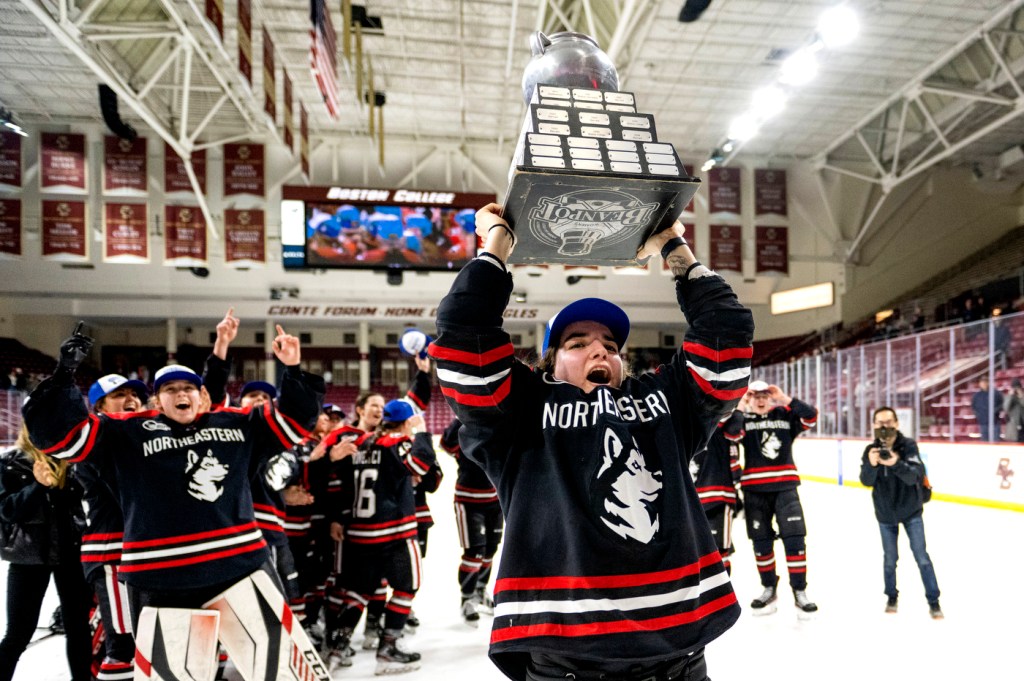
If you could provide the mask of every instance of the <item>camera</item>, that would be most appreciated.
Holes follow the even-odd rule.
[[[884,446],[879,446],[879,460],[888,460],[892,457],[892,453],[888,448]]]

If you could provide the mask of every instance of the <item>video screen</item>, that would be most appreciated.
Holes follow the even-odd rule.
[[[383,268],[398,267],[405,269],[458,270],[476,255],[475,209],[447,207],[419,207],[394,205],[360,206],[348,204],[306,202],[305,208],[305,266],[316,268],[347,267]]]

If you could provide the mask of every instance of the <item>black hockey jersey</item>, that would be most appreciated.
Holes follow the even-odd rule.
[[[495,605],[490,654],[497,665],[512,679],[522,679],[531,653],[590,661],[647,664],[679,658],[717,638],[737,620],[740,610],[687,469],[690,458],[705,446],[710,431],[746,391],[751,355],[752,317],[718,275],[676,281],[677,299],[690,325],[683,345],[671,361],[655,374],[626,378],[619,389],[601,385],[589,393],[519,363],[501,321],[513,284],[501,262],[486,252],[466,265],[438,309],[439,337],[431,347],[444,394],[464,426],[460,438],[464,454],[481,465],[495,484],[506,520],[506,545],[494,591]]]
[[[741,472],[739,461],[740,436],[726,434],[725,423],[720,423],[712,433],[706,449],[696,454],[690,462],[690,470],[700,501],[706,512],[714,510],[724,505],[735,508],[737,499],[736,483],[739,481]]]
[[[424,475],[429,469],[427,450],[433,451],[430,433],[418,433],[412,441],[403,436],[384,435],[378,438],[368,437],[360,445],[359,451],[335,464],[335,475],[342,483],[341,499],[331,519],[344,525],[346,541],[361,544],[380,544],[417,537],[417,526],[412,478],[413,474]]]
[[[32,439],[51,456],[76,462],[88,459],[100,466],[112,463],[125,522],[120,572],[126,582],[139,588],[158,589],[193,588],[228,582],[256,570],[267,558],[266,546],[254,517],[248,476],[255,442],[265,437],[276,437],[285,448],[305,438],[321,407],[323,380],[288,367],[282,382],[278,409],[269,403],[259,410],[228,409],[199,415],[193,423],[184,426],[155,411],[97,416],[88,412],[76,386],[53,377],[40,384],[22,410]]]
[[[815,425],[817,418],[817,411],[814,407],[794,398],[788,406],[776,406],[764,415],[748,412],[743,414],[743,421],[738,432],[733,426],[732,433],[742,433],[743,457],[743,470],[740,484],[745,491],[758,492],[774,492],[797,488],[800,482],[792,451],[793,442],[801,433]]]
[[[440,446],[457,460],[458,468],[454,499],[455,503],[481,505],[498,504],[498,492],[491,483],[484,470],[470,459],[462,454],[459,442],[459,432],[462,426],[461,422],[456,418],[446,428],[440,439]]]
[[[120,563],[124,529],[123,513],[119,504],[117,491],[112,487],[115,483],[116,476],[110,463],[105,463],[102,469],[92,463],[84,462],[72,468],[72,473],[83,487],[83,506],[85,510],[87,525],[82,537],[82,549],[81,558],[86,579],[90,580],[94,572],[106,565],[116,565]]]

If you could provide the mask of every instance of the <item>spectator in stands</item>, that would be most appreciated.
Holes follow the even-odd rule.
[[[1024,442],[1024,388],[1019,378],[1014,378],[1011,384],[1011,390],[1006,396],[1003,403],[1003,410],[1006,416],[1007,423],[1004,437],[1007,442]]]
[[[911,323],[912,331],[916,333],[923,331],[925,327],[926,322],[924,314],[920,307],[921,306],[915,306],[914,313]]]
[[[28,389],[28,375],[19,367],[14,367],[11,376],[11,381],[12,387],[16,390],[24,392]]]
[[[1004,318],[998,317],[994,322],[994,347],[995,355],[994,360],[1000,369],[1005,369],[1011,365],[1013,361],[1012,344],[1012,333]]]
[[[12,386],[11,380],[8,371],[4,370],[0,370],[0,390],[10,390]]]
[[[978,381],[978,390],[972,395],[971,406],[980,430],[982,442],[993,442],[992,434],[998,434],[998,413],[1003,401],[1003,396],[998,390],[990,389],[989,376],[981,376]]]

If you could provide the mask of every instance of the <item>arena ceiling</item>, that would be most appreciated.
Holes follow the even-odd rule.
[[[366,15],[379,18],[383,31],[368,27],[362,34],[363,71],[358,74],[356,52],[347,57],[339,29],[338,116],[330,116],[310,72],[310,11],[308,0],[252,0],[252,88],[238,71],[238,1],[223,0],[224,41],[205,19],[206,7],[220,0],[0,0],[0,104],[23,123],[42,125],[101,121],[96,85],[105,81],[120,95],[123,118],[152,127],[179,151],[241,138],[282,139],[282,109],[273,122],[263,114],[262,71],[263,28],[274,42],[279,102],[283,68],[293,82],[295,99],[308,109],[313,140],[379,136],[380,126],[356,85],[383,93],[383,142],[414,142],[454,145],[495,143],[503,154],[518,133],[524,111],[519,82],[530,55],[527,40],[533,31],[573,30],[594,34],[618,67],[622,90],[635,93],[640,109],[655,114],[659,137],[673,142],[683,157],[700,162],[718,152],[723,164],[740,155],[784,162],[800,158],[889,188],[938,162],[970,164],[980,172],[1011,172],[1024,157],[1024,89],[1024,0],[849,0],[860,17],[861,31],[853,44],[821,52],[818,78],[791,91],[787,107],[748,141],[722,152],[732,118],[748,109],[753,91],[776,80],[783,57],[811,43],[828,0],[714,0],[699,21],[681,24],[677,19],[684,0],[365,0]],[[341,1],[327,2],[335,28],[343,25]]]

